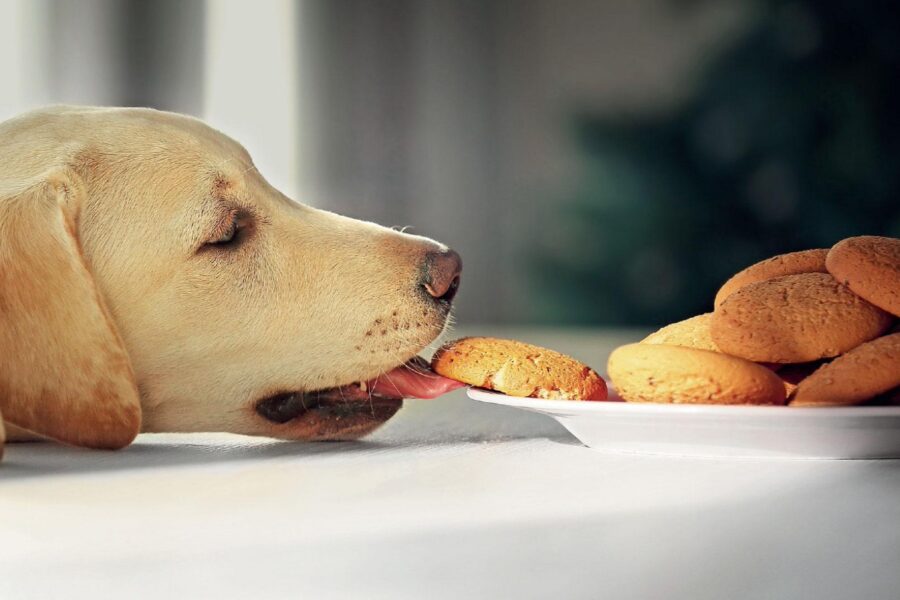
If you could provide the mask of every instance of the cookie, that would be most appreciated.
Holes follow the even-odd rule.
[[[860,345],[821,367],[808,377],[800,382],[790,400],[790,406],[838,406],[859,404],[900,386],[900,332],[881,337]]]
[[[828,253],[826,260],[827,269],[837,280],[846,285],[855,293],[874,305],[896,316],[900,316],[900,239],[875,236],[860,236],[845,239],[835,245]]]
[[[788,275],[817,272],[826,273],[826,256],[829,249],[813,249],[779,255],[754,264],[737,273],[722,285],[715,297],[714,305],[717,309],[728,296],[746,285]]]
[[[572,358],[551,350],[512,340],[481,337],[469,337],[450,342],[438,349],[432,360],[432,369],[440,375],[471,385],[501,392],[512,396],[572,400],[605,400],[608,396],[605,382],[594,370]]]
[[[712,351],[720,351],[711,338],[710,329],[710,323],[713,313],[705,313],[664,327],[644,338],[640,343],[651,344],[661,344],[681,346]]]
[[[806,273],[786,276],[747,285],[730,295],[714,313],[710,325],[712,339],[722,352],[753,361],[780,363],[799,363],[837,356],[880,335],[891,325],[893,318],[887,313],[862,299],[827,273]]]
[[[722,352],[712,340],[710,329],[711,318],[713,313],[705,313],[664,327],[644,338],[640,343],[673,345],[718,352]],[[760,364],[774,371],[778,371],[784,365],[774,363],[760,362]]]
[[[746,360],[712,351],[671,345],[638,343],[619,347],[611,354],[608,364],[608,372],[612,382],[621,397],[630,402],[642,402],[688,404],[783,404],[785,400],[785,387],[780,378],[769,369]]]

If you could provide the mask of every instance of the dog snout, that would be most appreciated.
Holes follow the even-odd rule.
[[[459,286],[462,263],[460,255],[452,249],[445,249],[441,251],[431,251],[426,254],[422,285],[428,295],[440,302],[451,303],[457,292]]]

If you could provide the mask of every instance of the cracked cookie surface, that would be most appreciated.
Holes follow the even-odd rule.
[[[893,333],[860,345],[845,354],[822,366],[799,383],[790,400],[790,406],[837,406],[858,404],[900,387],[900,333]]]
[[[900,316],[900,239],[876,236],[859,236],[845,239],[839,242],[828,252],[826,263],[828,271],[840,282],[846,285],[855,293],[874,305],[896,316]]]
[[[746,285],[788,275],[817,272],[826,273],[826,257],[829,251],[828,249],[812,249],[778,255],[756,263],[738,272],[723,284],[715,296],[714,305],[717,308],[732,294]]]
[[[714,313],[711,322],[712,339],[722,352],[757,362],[786,363],[799,363],[837,356],[882,334],[892,323],[892,316],[864,300],[827,273],[807,273],[781,277],[748,285],[728,297]]]
[[[512,396],[572,400],[605,400],[607,396],[606,384],[602,378],[588,366],[572,358],[552,350],[513,340],[484,337],[469,337],[450,342],[438,349],[432,360],[432,368],[440,375],[471,385],[504,393]]]

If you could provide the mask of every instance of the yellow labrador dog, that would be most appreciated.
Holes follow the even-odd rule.
[[[396,414],[404,397],[433,397],[458,385],[428,372],[414,357],[444,330],[459,282],[461,263],[458,254],[433,241],[297,204],[267,184],[241,145],[192,117],[145,109],[59,107],[32,112],[0,124],[0,413],[9,439],[46,438],[84,447],[119,448],[129,444],[139,431],[224,431],[305,440],[358,438]]]

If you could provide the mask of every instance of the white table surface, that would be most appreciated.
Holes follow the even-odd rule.
[[[10,445],[0,471],[0,598],[446,598],[799,599],[900,599],[900,461],[719,460],[606,455],[583,447],[552,419],[510,408],[476,403],[459,392],[438,401],[411,401],[395,419],[366,441],[355,443],[287,443],[222,434],[145,435],[121,452],[82,451],[45,444]],[[561,349],[601,369],[612,346],[638,337],[626,333],[478,328],[479,332],[504,334]]]

